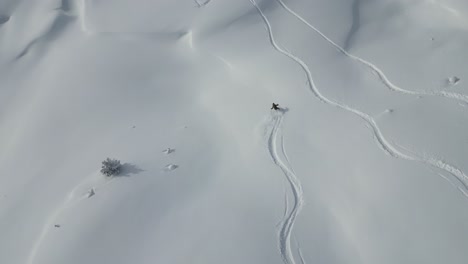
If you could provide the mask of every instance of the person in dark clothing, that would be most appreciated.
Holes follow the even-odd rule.
[[[276,110],[280,110],[279,104],[277,104],[273,103],[271,109]]]

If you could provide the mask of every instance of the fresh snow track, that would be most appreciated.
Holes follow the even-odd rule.
[[[287,163],[290,167],[292,172],[295,173],[294,169],[293,169],[289,160],[289,158],[285,149],[284,142],[284,137],[282,132],[281,135],[281,151],[283,154]]]
[[[266,16],[254,0],[249,0],[257,10],[265,24],[268,32],[271,45],[279,52],[299,64],[306,74],[308,81],[308,85],[311,91],[320,101],[330,105],[352,113],[364,120],[369,126],[380,148],[392,157],[406,160],[419,162],[438,169],[443,170],[459,180],[462,184],[465,191],[462,191],[463,195],[468,198],[467,194],[468,192],[468,176],[463,171],[452,165],[442,160],[427,156],[419,157],[416,155],[409,155],[402,152],[392,145],[388,141],[383,135],[374,119],[369,115],[342,103],[336,102],[322,95],[320,91],[315,84],[310,70],[306,63],[299,58],[279,47],[275,40],[270,22]]]
[[[288,193],[286,187],[284,190],[284,205],[283,218],[277,223],[276,227],[278,227],[282,226],[285,221],[286,218],[289,210]]]
[[[302,253],[302,251],[299,241],[298,242],[297,237],[295,237],[295,239],[296,241],[298,254],[301,261],[301,264],[306,264],[304,257]]]
[[[276,0],[281,6],[283,8],[322,37],[326,41],[337,49],[340,53],[365,66],[371,70],[374,75],[378,76],[379,79],[389,90],[406,94],[420,96],[438,96],[463,102],[468,104],[468,96],[463,94],[445,91],[413,91],[402,88],[392,83],[388,78],[383,71],[376,66],[370,62],[352,54],[347,51],[336,43],[314,26],[290,8],[281,0]]]
[[[283,118],[284,112],[280,111],[274,111],[272,120],[273,124],[268,140],[268,149],[273,162],[281,169],[289,184],[294,198],[293,205],[290,212],[287,212],[288,208],[287,196],[285,193],[285,213],[283,219],[280,223],[280,229],[278,234],[280,254],[285,264],[296,264],[291,248],[291,235],[296,218],[301,210],[304,202],[303,197],[302,185],[292,169],[288,161],[284,162],[280,157],[280,153],[277,152],[279,147],[282,156],[286,157],[284,150],[282,137],[278,131],[280,131]],[[278,146],[278,140],[282,140],[279,144],[282,146]]]

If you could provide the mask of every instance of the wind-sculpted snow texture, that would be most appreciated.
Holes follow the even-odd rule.
[[[82,0],[0,0],[0,264],[165,263],[225,263],[299,264],[328,263],[367,264],[466,263],[468,238],[468,85],[467,31],[468,3],[463,0],[236,0],[122,0],[104,1]],[[119,174],[108,177],[98,172],[106,156],[123,161]],[[280,104],[281,110],[270,110],[272,102]]]

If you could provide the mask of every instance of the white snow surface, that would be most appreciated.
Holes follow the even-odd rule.
[[[462,0],[19,0],[0,0],[0,264],[69,264],[188,263],[337,264],[341,263],[372,264],[468,264],[468,1]],[[107,178],[99,173],[101,162],[108,157],[118,159],[123,163],[121,175]],[[280,103],[281,111],[270,110],[272,102]]]

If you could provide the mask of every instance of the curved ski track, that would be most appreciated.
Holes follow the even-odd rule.
[[[304,202],[303,197],[302,185],[291,168],[291,166],[288,161],[283,162],[277,149],[280,148],[281,153],[284,157],[288,157],[284,151],[283,140],[282,136],[278,139],[280,133],[278,133],[281,127],[283,116],[283,112],[275,112],[273,115],[273,125],[268,140],[268,149],[273,161],[282,171],[290,185],[294,199],[291,211],[287,214],[287,195],[285,195],[285,214],[280,224],[281,226],[278,235],[280,253],[284,263],[289,264],[295,264],[294,256],[291,249],[291,235],[296,218],[301,210]],[[280,146],[277,146],[277,141],[281,139]]]
[[[427,156],[419,157],[415,154],[411,155],[406,154],[400,151],[391,144],[388,141],[383,135],[374,119],[369,115],[356,109],[342,103],[336,102],[321,94],[320,90],[318,89],[313,80],[311,71],[305,62],[291,53],[281,48],[276,42],[270,22],[266,16],[254,0],[249,0],[257,10],[267,28],[271,45],[280,53],[284,55],[299,64],[307,76],[309,88],[316,98],[322,102],[341,109],[350,112],[364,120],[371,129],[376,140],[380,148],[384,150],[384,152],[395,158],[422,163],[427,166],[433,167],[444,171],[456,178],[461,184],[463,188],[459,188],[460,192],[468,199],[468,177],[463,171],[448,163],[442,160]],[[388,80],[385,76],[379,69],[371,67],[369,62],[367,65],[376,72],[388,87],[393,87],[394,90],[401,91],[405,91],[405,93],[413,93],[394,86]],[[349,56],[352,56],[333,42],[330,40],[332,44]],[[329,40],[330,39],[317,30],[318,33],[323,37]],[[353,56],[354,58],[358,59],[363,63],[365,61]],[[286,259],[285,263],[291,263]],[[283,2],[283,7],[288,8],[284,4]]]
[[[302,251],[299,241],[298,242],[297,237],[295,237],[297,248],[298,254],[301,261],[301,264],[305,264],[306,263],[304,257],[302,253]]]
[[[365,66],[372,71],[372,73],[378,77],[382,84],[384,84],[389,90],[406,94],[420,96],[438,96],[459,101],[463,102],[468,104],[468,96],[463,94],[445,91],[413,91],[402,88],[392,83],[384,73],[383,71],[376,66],[370,62],[352,54],[347,51],[332,40],[302,17],[297,13],[290,8],[281,0],[276,0],[285,10],[294,16],[299,20],[318,34],[325,40],[330,44],[336,48],[339,52],[351,59]]]

